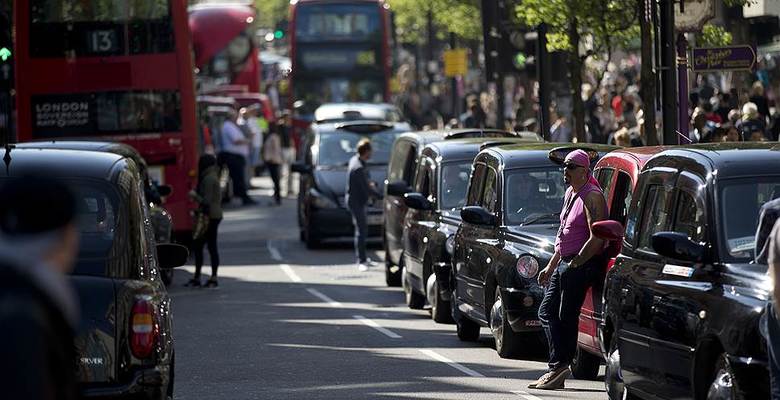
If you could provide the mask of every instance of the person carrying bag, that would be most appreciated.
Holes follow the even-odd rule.
[[[199,159],[198,170],[198,183],[195,191],[190,191],[189,196],[200,205],[195,217],[195,225],[193,231],[193,249],[195,256],[195,273],[193,277],[185,286],[194,287],[201,287],[200,275],[203,262],[203,247],[207,244],[212,267],[212,273],[210,279],[206,282],[205,287],[218,287],[217,272],[219,264],[219,257],[217,243],[217,236],[218,228],[223,216],[222,205],[222,194],[219,182],[219,172],[216,159],[213,155],[205,154]]]

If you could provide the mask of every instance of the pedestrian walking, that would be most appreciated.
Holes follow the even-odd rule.
[[[382,198],[374,182],[370,181],[369,171],[366,167],[366,163],[372,157],[372,149],[370,141],[364,138],[359,141],[356,148],[357,152],[350,160],[348,166],[348,178],[346,192],[346,202],[352,215],[355,235],[355,249],[359,271],[367,271],[369,267],[374,266],[375,262],[369,259],[366,254],[367,218],[367,204],[371,198]]]
[[[4,182],[0,191],[0,327],[0,341],[6,345],[0,347],[0,386],[3,398],[40,400],[59,399],[67,400],[77,398],[76,358],[74,336],[79,323],[79,303],[67,275],[72,269],[78,253],[79,233],[76,226],[76,201],[64,183],[46,178],[25,177]]]
[[[222,198],[217,161],[214,156],[206,154],[200,157],[198,165],[198,181],[196,190],[190,192],[189,196],[200,205],[201,211],[208,217],[205,232],[194,239],[193,247],[195,259],[195,273],[193,277],[185,286],[196,287],[201,287],[201,271],[203,263],[203,247],[207,244],[211,263],[211,276],[205,284],[206,287],[218,287],[217,274],[220,260],[218,250],[218,227],[223,217]]]
[[[283,159],[283,180],[286,184],[285,196],[291,196],[293,193],[293,189],[294,181],[291,166],[296,158],[296,153],[295,144],[291,136],[291,131],[288,125],[289,123],[289,114],[285,111],[279,120],[277,127],[281,140]]]
[[[539,313],[549,344],[549,370],[528,387],[549,390],[562,388],[571,371],[569,367],[576,350],[580,310],[589,286],[603,277],[606,261],[604,254],[605,242],[594,236],[591,231],[592,224],[605,218],[607,214],[606,201],[602,191],[590,170],[590,161],[587,153],[582,150],[576,150],[567,155],[564,162],[564,178],[569,187],[566,192],[560,219],[560,227],[556,238],[554,255],[548,264],[539,274],[538,280],[540,284],[546,286]]]
[[[274,188],[274,194],[273,194],[275,205],[281,205],[281,189],[280,185],[281,175],[281,168],[284,162],[281,137],[276,127],[270,131],[269,135],[264,144],[263,149],[263,158],[266,166],[272,179]]]
[[[250,198],[247,192],[246,181],[246,166],[249,155],[250,142],[236,123],[238,114],[233,110],[222,124],[220,133],[221,143],[221,150],[220,157],[222,162],[227,165],[233,186],[234,194],[241,199],[244,205],[255,204],[254,200]]]
[[[261,104],[254,104],[246,108],[245,120],[248,128],[252,134],[251,139],[249,168],[250,176],[258,176],[263,167],[262,158],[262,146],[265,134],[269,131],[269,124],[262,114]]]

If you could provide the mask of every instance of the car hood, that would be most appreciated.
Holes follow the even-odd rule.
[[[338,204],[343,205],[346,192],[348,169],[345,167],[337,168],[319,168],[314,170],[314,179],[317,190],[327,196]],[[387,165],[371,165],[368,167],[369,179],[377,183],[379,192],[383,194],[384,188],[384,183],[387,173]]]
[[[559,225],[557,224],[533,224],[535,225],[517,226],[507,226],[508,239],[513,240],[532,246],[547,250],[553,248]]]

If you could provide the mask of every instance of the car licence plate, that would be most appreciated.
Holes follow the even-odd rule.
[[[367,224],[370,225],[381,225],[383,222],[383,215],[379,214],[380,215],[368,215],[367,220]]]

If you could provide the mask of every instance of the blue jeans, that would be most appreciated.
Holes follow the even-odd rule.
[[[367,211],[365,206],[349,205],[349,209],[351,213],[354,226],[354,244],[358,263],[362,263],[367,261],[366,250],[366,237],[368,232],[367,221]]]
[[[548,367],[552,370],[569,366],[576,352],[580,310],[584,301],[588,288],[599,279],[603,280],[605,269],[605,258],[599,255],[593,257],[585,263],[575,268],[570,268],[567,262],[562,261],[551,276],[549,283],[545,290],[544,296],[539,311],[539,317],[548,340],[549,350],[549,356]]]
[[[766,341],[767,345],[768,367],[770,375],[770,392],[772,400],[780,400],[780,323],[774,310],[773,300],[769,300],[760,321],[760,332]]]

